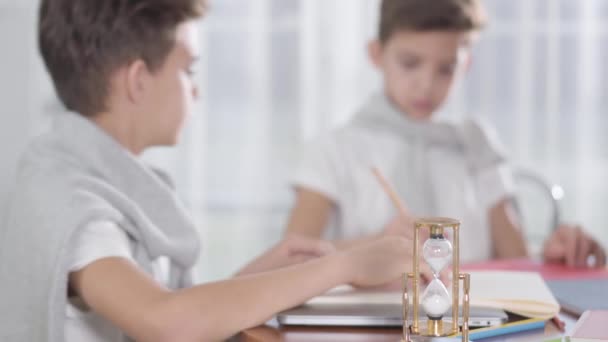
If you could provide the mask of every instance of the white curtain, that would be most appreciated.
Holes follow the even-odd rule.
[[[207,51],[206,100],[209,135],[205,160],[206,177],[205,206],[209,242],[221,241],[235,247],[217,253],[234,256],[216,271],[211,264],[205,269],[213,276],[233,269],[236,264],[278,239],[291,204],[291,194],[286,180],[295,161],[294,151],[301,143],[346,120],[372,90],[378,87],[379,79],[367,60],[365,44],[375,34],[378,0],[215,0],[206,23]],[[471,70],[452,96],[442,115],[483,117],[496,127],[514,163],[537,171],[550,181],[561,184],[566,191],[561,210],[563,220],[583,223],[608,245],[604,225],[608,217],[604,208],[608,200],[608,134],[608,117],[601,113],[606,106],[605,83],[607,71],[601,57],[608,57],[608,27],[602,20],[608,12],[608,2],[597,0],[484,0],[491,20],[475,49]]]
[[[200,222],[206,243],[201,269],[206,280],[227,276],[246,260],[279,239],[292,199],[287,180],[295,160],[295,151],[301,143],[346,120],[372,90],[377,89],[380,80],[366,58],[366,43],[374,35],[379,0],[211,0],[211,10],[201,26],[204,55],[199,71],[203,97],[182,143],[176,150],[158,150],[146,155],[148,159],[167,168],[175,178],[179,192]],[[608,70],[602,61],[608,56],[608,27],[603,20],[608,12],[608,2],[599,0],[483,0],[492,19],[475,49],[472,67],[465,80],[459,85],[442,114],[456,116],[474,115],[483,117],[494,124],[510,151],[513,162],[535,169],[549,179],[563,185],[566,196],[563,203],[564,218],[583,223],[608,244],[604,226],[608,219],[605,206],[608,201],[608,116],[601,113],[608,103],[605,93]],[[0,206],[5,197],[16,156],[27,140],[47,126],[51,114],[59,108],[37,53],[35,41],[35,20],[37,1],[0,0],[0,38],[3,48],[0,57],[0,88],[3,108],[0,112],[1,150],[4,157],[0,174]]]
[[[608,186],[605,181],[608,174],[608,158],[607,140],[603,130],[608,127],[608,117],[602,113],[606,107],[606,67],[600,58],[608,53],[606,24],[602,23],[608,9],[608,2],[595,0],[585,1],[550,0],[540,1],[514,1],[494,0],[485,2],[490,10],[491,22],[475,52],[473,68],[445,111],[451,114],[462,113],[484,117],[494,124],[510,151],[513,162],[540,172],[546,179],[561,184],[566,191],[562,206],[563,219],[570,222],[581,222],[607,244],[604,225],[608,216],[603,209],[608,197]]]

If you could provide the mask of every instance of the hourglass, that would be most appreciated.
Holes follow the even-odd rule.
[[[456,220],[445,218],[427,218],[415,221],[413,249],[414,253],[413,266],[413,272],[408,274],[404,275],[403,298],[403,342],[411,342],[411,335],[416,335],[428,337],[442,337],[462,333],[462,341],[468,341],[469,297],[470,279],[469,274],[459,273],[459,234],[460,223]],[[421,230],[428,230],[429,237],[422,246],[422,259],[429,267],[433,275],[421,296],[420,295],[421,277],[420,252],[419,243]],[[441,271],[446,269],[451,264],[452,274],[452,293],[451,295],[440,277]],[[463,318],[462,331],[459,325],[459,288],[461,279],[463,283]],[[409,317],[410,301],[408,290],[408,284],[411,279],[412,285],[412,310],[413,317],[411,321]],[[421,306],[428,320],[426,326],[420,325]],[[452,309],[451,324],[444,324],[445,316],[450,309]],[[452,242],[445,236],[448,229],[452,230]]]

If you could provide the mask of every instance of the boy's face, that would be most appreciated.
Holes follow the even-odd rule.
[[[198,96],[198,91],[194,77],[193,67],[199,55],[197,28],[195,22],[184,22],[177,27],[175,45],[161,68],[145,77],[146,89],[142,103],[144,107],[138,125],[143,128],[140,132],[145,132],[147,145],[173,145],[177,143],[185,120],[192,112],[193,103]]]
[[[445,101],[456,78],[466,67],[468,58],[470,33],[462,32],[436,31],[422,32],[405,30],[395,32],[384,44],[377,41],[370,43],[370,58],[383,74],[385,91],[391,100],[399,109],[410,117],[419,120],[428,119]]]

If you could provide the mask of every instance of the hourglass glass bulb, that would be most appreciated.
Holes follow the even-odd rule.
[[[422,306],[427,316],[431,318],[439,319],[450,309],[451,305],[450,295],[446,288],[443,284],[439,279],[435,278],[427,287],[425,291],[422,296],[421,301]]]
[[[424,242],[422,254],[424,259],[431,268],[434,274],[437,274],[449,263],[452,256],[452,245],[449,240],[445,239],[442,231],[438,230],[432,230],[430,238]]]

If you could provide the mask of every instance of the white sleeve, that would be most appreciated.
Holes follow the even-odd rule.
[[[473,121],[466,121],[464,126],[469,162],[475,173],[475,185],[480,203],[483,208],[491,208],[497,204],[500,200],[513,195],[515,188],[512,172],[507,159],[507,154],[505,146],[501,142],[497,133],[493,127],[484,121],[475,120]]]
[[[96,221],[88,224],[84,227],[76,232],[68,251],[68,272],[74,272],[82,269],[92,263],[101,259],[111,257],[121,257],[133,261],[130,240],[126,232],[113,222],[105,221]]]
[[[501,163],[481,170],[477,174],[475,187],[476,185],[478,197],[483,208],[489,209],[495,206],[502,199],[513,196],[515,188],[512,172],[511,168],[505,163]]]
[[[301,150],[295,171],[291,179],[291,185],[295,187],[299,187],[314,191],[323,194],[333,201],[337,201],[339,193],[337,177],[338,171],[336,166],[337,162],[332,156],[335,154],[333,150],[334,144],[328,139],[322,139],[306,145]]]

